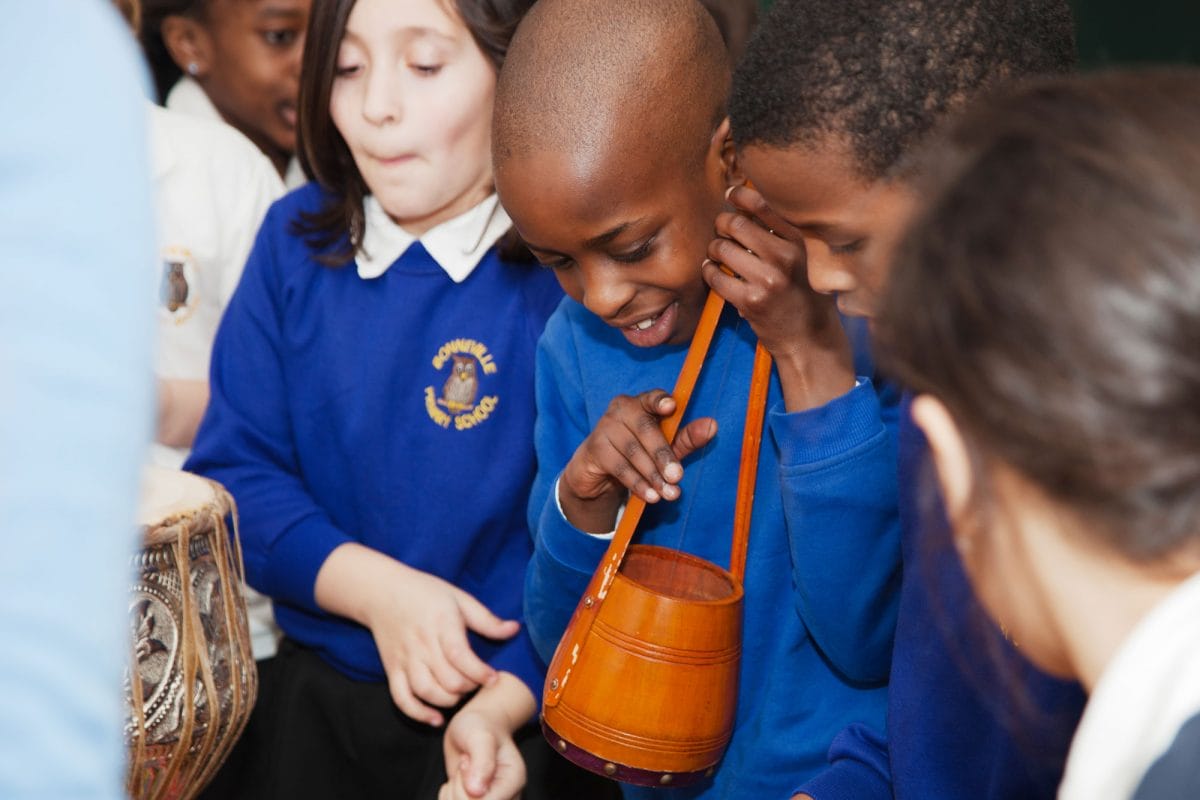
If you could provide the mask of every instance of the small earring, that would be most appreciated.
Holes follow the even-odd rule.
[[[187,70],[188,74],[194,77],[198,75],[199,71],[199,66],[196,62],[192,61],[187,64]]]

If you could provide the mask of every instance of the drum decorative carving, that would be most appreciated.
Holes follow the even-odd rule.
[[[241,591],[243,568],[232,498],[219,484],[182,472],[147,468],[140,516],[144,531],[143,549],[133,557],[135,577],[129,605],[134,651],[126,682],[127,713],[125,733],[129,749],[128,793],[134,798],[192,799],[215,774],[246,725],[257,691],[257,675],[251,651],[245,603]],[[234,518],[234,536],[230,538],[225,518]]]

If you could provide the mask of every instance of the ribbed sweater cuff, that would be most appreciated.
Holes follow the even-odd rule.
[[[593,572],[606,551],[611,539],[591,535],[571,525],[559,510],[556,498],[552,495],[548,497],[541,516],[538,532],[542,545],[552,559],[575,571],[589,574]]]
[[[892,792],[888,781],[880,774],[863,763],[847,760],[839,760],[827,769],[796,789],[792,794],[807,793],[816,800],[892,800]]]
[[[845,394],[819,407],[798,412],[785,412],[781,402],[770,410],[769,423],[773,436],[780,449],[782,468],[811,465],[844,455],[886,434],[878,399],[869,379],[860,379],[858,385]]]
[[[354,541],[322,515],[313,515],[295,525],[276,541],[269,553],[265,567],[266,579],[265,593],[312,611],[320,611],[315,599],[315,580],[318,572],[331,552],[339,546]]]

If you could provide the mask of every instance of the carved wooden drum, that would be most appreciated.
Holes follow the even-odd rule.
[[[129,603],[134,648],[126,682],[127,713],[125,732],[129,755],[127,789],[131,798],[193,798],[217,771],[245,727],[257,692],[257,675],[251,651],[245,604],[241,591],[243,568],[236,532],[231,538],[225,522],[234,507],[230,496],[219,484],[181,471],[148,466],[144,473],[138,523],[143,527],[143,548],[133,559],[135,579]]]

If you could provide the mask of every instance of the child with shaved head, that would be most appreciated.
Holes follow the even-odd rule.
[[[569,296],[550,319],[537,353],[537,475],[528,511],[536,545],[526,582],[526,621],[536,648],[549,660],[631,491],[648,501],[638,541],[680,548],[722,565],[728,564],[741,438],[755,346],[760,341],[775,359],[748,551],[740,690],[732,739],[713,777],[693,787],[651,790],[625,785],[626,796],[710,798],[784,797],[821,768],[830,739],[850,721],[881,725],[898,581],[894,440],[869,379],[856,377],[851,345],[831,299],[812,292],[806,281],[802,247],[775,234],[781,223],[768,212],[755,216],[722,210],[733,164],[725,102],[729,76],[722,40],[711,17],[695,0],[540,0],[520,25],[497,85],[492,152],[497,189],[519,232],[539,261],[553,270]],[[711,283],[728,300],[678,438],[669,445],[656,424],[676,407],[670,394]],[[716,220],[728,230],[729,248],[720,259],[738,278],[725,276],[705,257]]]
[[[734,77],[729,110],[739,169],[755,186],[736,188],[730,200],[747,210],[769,205],[779,220],[776,231],[805,246],[808,283],[837,302],[844,314],[872,318],[890,269],[892,254],[918,198],[921,181],[918,155],[946,119],[984,92],[1036,75],[1069,71],[1075,59],[1072,17],[1068,0],[777,0],[747,48]],[[802,788],[817,800],[849,797],[858,800],[1047,800],[1055,795],[1068,745],[1085,698],[1078,686],[1039,673],[1000,629],[985,620],[948,537],[940,507],[918,514],[924,442],[904,413],[900,423],[900,474],[902,541],[905,566],[890,679],[887,730],[859,724],[838,735],[830,751],[831,768]],[[729,247],[721,237],[712,243],[716,253]]]

